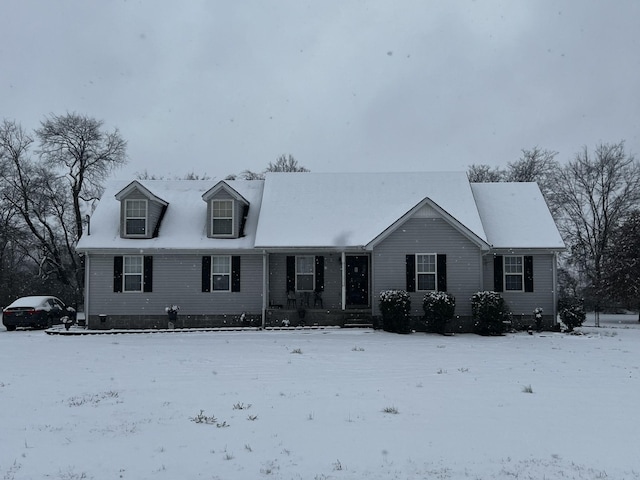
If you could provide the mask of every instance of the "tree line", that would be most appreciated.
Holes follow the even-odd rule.
[[[82,234],[86,219],[103,192],[103,182],[112,172],[127,162],[127,143],[116,129],[106,130],[103,122],[77,113],[46,116],[32,134],[13,121],[5,119],[0,126],[0,305],[5,305],[19,296],[40,293],[56,294],[69,302],[82,304],[84,290],[84,263],[74,249]],[[502,167],[479,164],[470,165],[466,174],[471,182],[537,182],[547,202],[567,246],[567,251],[561,255],[559,274],[560,295],[564,297],[583,298],[591,308],[598,310],[615,305],[640,308],[640,164],[621,141],[614,144],[600,143],[590,150],[585,146],[563,165],[556,160],[559,153],[537,147],[522,151],[520,158]],[[260,172],[248,170],[228,175],[226,179],[262,180],[266,172],[309,172],[291,155],[282,155]],[[163,179],[145,171],[136,175],[140,179]],[[198,175],[192,172],[182,179],[211,179],[206,175]]]
[[[564,165],[556,160],[557,152],[534,147],[530,150],[522,150],[521,158],[503,168],[480,164],[471,164],[467,173],[470,182],[537,182],[547,202],[568,250],[560,257],[559,281],[560,297],[585,300],[586,306],[596,312],[615,307],[640,308],[640,188],[640,163],[625,148],[624,140],[617,143],[600,143],[590,150],[585,146]]]

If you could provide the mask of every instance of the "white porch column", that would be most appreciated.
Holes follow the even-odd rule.
[[[341,302],[342,310],[346,310],[346,255],[344,251],[341,254]]]
[[[263,250],[263,256],[262,260],[263,268],[263,291],[262,298],[263,296],[262,305],[262,320],[261,325],[263,330],[265,328],[266,320],[267,301],[269,289],[269,285],[268,278],[269,280],[268,269],[269,268],[268,261],[268,256],[267,252]]]

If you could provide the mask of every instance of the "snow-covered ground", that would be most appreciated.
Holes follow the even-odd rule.
[[[202,333],[168,333],[64,337],[37,331],[7,332],[0,326],[0,479],[440,479],[640,479],[640,325],[634,316],[603,317],[603,328],[581,327],[582,335],[520,333],[490,338],[468,334],[449,337],[423,334],[399,335],[369,330],[339,330]]]

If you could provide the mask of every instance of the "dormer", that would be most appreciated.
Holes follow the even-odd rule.
[[[133,181],[126,187],[114,196],[121,203],[120,214],[120,238],[143,239],[149,239],[157,236],[162,218],[168,206],[169,203],[158,197],[137,181]]]
[[[202,195],[203,200],[207,203],[207,220],[206,224],[207,236],[210,238],[238,238],[244,236],[244,226],[250,203],[225,181],[221,181]]]

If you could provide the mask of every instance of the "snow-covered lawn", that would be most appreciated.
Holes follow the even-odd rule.
[[[584,327],[581,335],[520,333],[491,338],[468,334],[450,337],[422,334],[404,336],[369,330],[339,330],[276,332],[173,333],[65,337],[48,335],[41,331],[7,332],[0,326],[0,478],[5,479],[464,479],[640,479],[640,326],[633,315],[604,321],[602,328]]]

